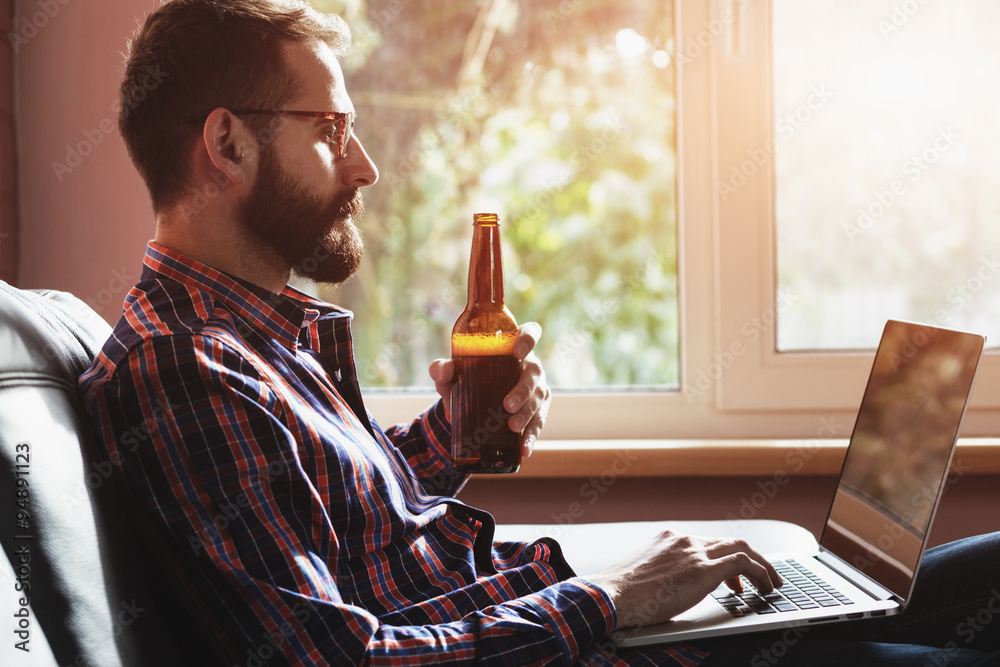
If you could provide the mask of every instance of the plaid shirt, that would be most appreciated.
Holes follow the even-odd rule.
[[[121,321],[80,384],[86,406],[121,477],[138,522],[171,586],[229,664],[388,665],[481,663],[502,665],[567,664],[697,664],[703,654],[685,646],[645,652],[623,651],[604,639],[616,622],[615,609],[604,590],[571,572],[554,540],[529,543],[493,542],[493,518],[452,498],[466,481],[448,464],[449,427],[440,401],[409,424],[382,431],[363,406],[354,363],[348,312],[288,287],[277,295],[150,242],[140,282],[129,292]]]

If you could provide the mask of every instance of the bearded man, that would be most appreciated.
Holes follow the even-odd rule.
[[[361,189],[375,184],[379,175],[354,129],[356,118],[338,60],[350,37],[342,20],[317,13],[299,0],[168,0],[146,18],[130,46],[121,93],[120,131],[150,194],[156,222],[139,281],[126,298],[123,314],[101,353],[79,381],[85,404],[100,432],[147,550],[166,616],[197,631],[210,647],[190,656],[195,664],[391,665],[481,663],[695,664],[705,653],[685,645],[624,652],[605,640],[622,617],[665,620],[698,602],[724,580],[737,587],[741,574],[766,593],[781,582],[772,566],[740,540],[705,540],[666,533],[635,557],[588,579],[574,576],[554,541],[493,543],[493,517],[454,498],[466,480],[449,464],[449,401],[453,365],[437,359],[428,370],[442,398],[410,423],[383,430],[364,408],[352,351],[349,312],[287,286],[292,271],[325,284],[345,281],[361,262]],[[552,396],[533,351],[541,327],[523,325],[514,350],[522,365],[521,378],[503,402],[526,456],[542,428]],[[152,90],[142,83],[151,70],[163,75]]]

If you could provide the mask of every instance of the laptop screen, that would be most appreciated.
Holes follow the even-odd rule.
[[[951,457],[984,345],[983,336],[903,322],[888,321],[868,381],[829,516],[820,544],[905,600],[909,595],[938,500],[945,490]]]

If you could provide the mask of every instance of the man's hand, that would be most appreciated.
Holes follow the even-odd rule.
[[[763,594],[782,584],[780,577],[771,564],[742,540],[697,538],[666,531],[643,549],[617,564],[587,579],[600,586],[610,595],[617,611],[619,627],[644,626],[669,620],[698,603],[723,581],[736,592],[743,589],[739,576],[744,575]]]
[[[530,456],[535,442],[544,425],[551,402],[551,391],[546,382],[544,370],[533,350],[539,340],[542,330],[538,323],[526,323],[519,328],[519,334],[513,349],[513,355],[521,361],[522,369],[519,381],[504,399],[504,409],[512,415],[507,422],[511,430],[521,433],[522,456]],[[450,399],[454,378],[454,365],[451,359],[437,359],[430,364],[429,373],[435,384],[436,389],[443,399],[447,415],[450,420]]]

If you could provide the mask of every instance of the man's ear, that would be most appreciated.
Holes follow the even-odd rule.
[[[251,164],[255,155],[256,141],[242,121],[228,110],[220,107],[210,113],[203,127],[203,142],[209,159],[216,170],[223,173],[236,185],[246,186]]]

